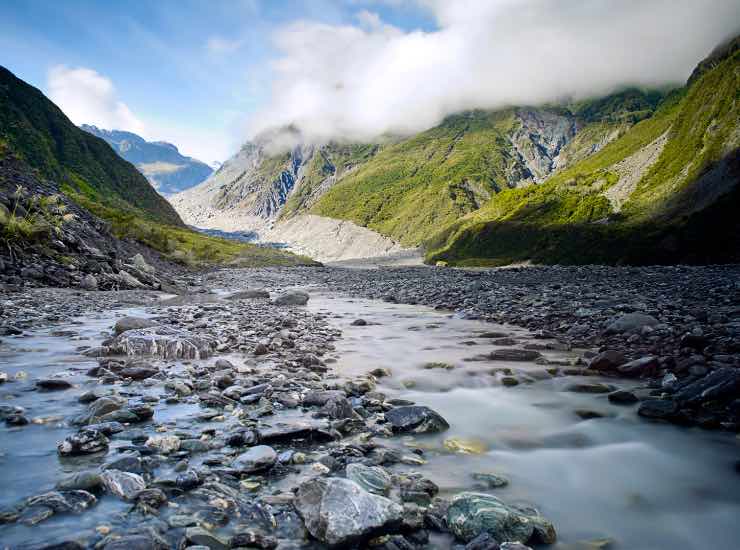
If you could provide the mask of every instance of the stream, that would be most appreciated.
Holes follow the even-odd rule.
[[[466,490],[489,492],[509,502],[532,505],[555,524],[559,541],[553,548],[608,548],[628,550],[734,548],[740,538],[740,476],[737,471],[740,440],[733,434],[647,422],[637,417],[635,405],[612,405],[605,395],[570,391],[575,383],[601,383],[632,390],[639,383],[605,378],[550,375],[552,365],[567,369],[578,357],[577,350],[543,349],[554,341],[539,340],[523,329],[464,319],[451,313],[423,307],[344,298],[321,291],[312,292],[307,308],[343,332],[327,362],[338,376],[349,379],[382,368],[390,374],[379,378],[377,390],[391,397],[429,406],[447,419],[451,428],[439,434],[394,437],[383,443],[405,451],[423,450],[419,464],[396,464],[390,471],[419,471],[438,485],[444,498]],[[67,422],[85,409],[77,397],[97,386],[86,373],[98,360],[80,355],[81,346],[97,346],[121,315],[149,316],[161,312],[159,307],[109,311],[71,320],[61,325],[4,338],[0,353],[1,369],[16,381],[0,385],[0,406],[25,408],[32,424],[20,427],[0,425],[0,510],[26,497],[50,491],[63,475],[98,466],[111,456],[60,458],[55,445],[78,429]],[[80,515],[58,514],[36,525],[19,522],[0,525],[0,549],[56,540],[62,535],[127,523],[130,504],[105,493],[91,509]],[[155,422],[171,424],[182,430],[219,425],[198,417],[202,408],[186,401],[167,403],[162,382],[151,379],[138,392],[152,398]],[[550,364],[475,358],[492,350],[536,344]],[[33,380],[58,375],[74,384],[69,390],[49,392],[35,391]],[[501,475],[509,484],[496,488],[483,485],[473,473]],[[447,536],[433,535],[428,547],[449,548],[455,543]],[[275,486],[288,490],[306,471],[279,480]],[[169,464],[158,465],[153,475],[171,474]],[[137,425],[137,429],[155,434],[152,422]],[[129,441],[113,437],[111,447],[127,445]],[[205,463],[207,454],[193,460],[191,466]],[[512,373],[520,383],[509,387]],[[361,326],[352,323],[359,318],[368,323]],[[161,512],[163,519],[175,512]],[[238,361],[238,353],[226,356]]]

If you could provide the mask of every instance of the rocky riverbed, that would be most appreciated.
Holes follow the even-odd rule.
[[[740,268],[553,268],[481,271],[417,268],[358,270],[332,268],[241,270],[181,275],[175,282],[182,296],[142,290],[116,292],[12,287],[2,289],[0,400],[3,479],[0,483],[0,546],[12,548],[323,548],[327,547],[513,549],[551,545],[565,549],[684,547],[731,547],[740,532],[732,519],[740,512],[738,421],[740,301]]]

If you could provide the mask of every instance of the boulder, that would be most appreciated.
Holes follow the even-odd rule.
[[[621,352],[612,350],[607,350],[600,353],[593,358],[589,363],[589,368],[599,371],[604,371],[611,372],[628,361]]]
[[[641,330],[645,327],[652,327],[659,324],[659,321],[655,318],[649,315],[641,313],[627,313],[616,318],[607,326],[606,333],[609,334],[619,334],[627,332],[637,332]]]
[[[307,292],[299,290],[293,290],[282,293],[273,300],[274,305],[294,305],[301,306],[306,304],[309,299],[309,295]]]
[[[258,445],[241,454],[234,459],[231,464],[232,468],[242,473],[253,473],[267,469],[273,466],[277,460],[277,454],[273,448],[266,445]]]
[[[531,539],[535,538],[545,543],[551,543],[555,541],[555,532],[551,523],[537,514],[532,510],[527,510],[509,505],[495,496],[479,493],[466,492],[458,495],[453,498],[447,511],[447,523],[449,528],[456,537],[464,542],[470,542],[483,533],[487,533],[498,541],[520,542],[525,543]]]
[[[138,269],[146,273],[153,273],[156,271],[154,267],[147,263],[144,257],[139,253],[131,258],[131,263]]]
[[[412,406],[402,406],[393,408],[385,413],[386,420],[391,424],[393,431],[405,433],[415,433],[415,434],[440,432],[449,428],[449,425],[443,417],[428,407],[424,406],[410,405]]]
[[[98,289],[98,282],[96,277],[92,274],[88,274],[83,277],[79,284],[79,287],[84,290],[90,291],[94,291]]]
[[[206,337],[195,335],[187,331],[166,326],[155,326],[147,328],[128,330],[117,336],[109,346],[109,351],[114,354],[124,354],[132,356],[152,355],[165,359],[203,359],[209,357],[215,348],[215,341]]]
[[[141,329],[153,327],[159,324],[155,321],[150,319],[129,316],[119,319],[114,326],[114,333],[117,335],[129,330]]]
[[[384,497],[369,493],[351,480],[339,478],[313,478],[300,485],[296,496],[295,507],[302,518],[309,533],[318,540],[332,546],[348,546],[359,543],[368,538],[394,531],[399,528],[402,520],[403,508],[398,504]]]
[[[653,399],[642,402],[638,410],[638,415],[651,419],[661,419],[668,420],[674,418],[678,412],[678,405],[672,400]]]
[[[246,289],[248,290],[238,291],[233,293],[225,297],[225,299],[230,300],[241,300],[250,299],[269,298],[270,296],[269,291],[262,289]]]
[[[55,378],[48,378],[46,379],[40,379],[36,381],[36,387],[41,390],[46,391],[52,391],[65,390],[71,388],[72,384],[68,381],[63,379]]]
[[[617,366],[617,371],[621,376],[628,377],[647,377],[656,375],[659,365],[658,358],[655,356],[646,356]]]
[[[68,437],[57,446],[59,454],[63,456],[69,456],[89,454],[93,454],[98,452],[107,451],[109,445],[109,441],[106,436],[97,430],[87,429],[82,429],[79,432]]]
[[[674,399],[682,406],[694,407],[708,401],[718,401],[729,402],[740,397],[740,369],[729,367],[721,367],[709,373],[703,377],[687,384],[680,388],[674,395]]]
[[[389,493],[392,482],[391,477],[385,469],[379,466],[368,466],[358,463],[349,463],[346,468],[346,477],[359,485],[365,490],[371,493],[385,496]]]
[[[120,497],[125,500],[133,500],[138,494],[138,493],[146,488],[146,483],[140,475],[134,473],[121,471],[112,469],[102,471],[101,476],[103,485],[107,491]]]
[[[161,435],[159,436],[150,436],[144,444],[148,447],[154,449],[163,454],[169,454],[180,450],[181,442],[180,438],[174,435]]]

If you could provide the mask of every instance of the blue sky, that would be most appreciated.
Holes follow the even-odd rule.
[[[4,0],[0,5],[0,62],[18,76],[50,95],[49,74],[54,67],[83,68],[94,71],[113,85],[116,101],[124,103],[143,127],[129,128],[143,130],[147,138],[168,140],[205,161],[223,160],[236,149],[245,136],[243,127],[251,114],[269,99],[271,78],[270,62],[275,56],[271,39],[274,30],[299,18],[336,25],[356,23],[356,15],[363,10],[373,10],[385,20],[405,29],[433,26],[430,15],[413,3],[313,0],[302,2],[294,0],[170,0],[117,2],[84,0],[53,2],[46,0]],[[102,118],[86,122],[101,124],[107,119],[92,111],[89,116]],[[84,106],[77,105],[80,116],[85,116]]]
[[[605,94],[628,85],[648,87],[683,84],[693,68],[717,43],[740,30],[740,0],[78,0],[1,0],[0,5],[0,62],[21,78],[43,90],[74,122],[134,131],[149,139],[171,141],[187,154],[208,162],[226,160],[244,141],[268,130],[281,147],[289,145],[275,128],[296,127],[290,138],[317,143],[335,139],[367,141],[385,133],[412,133],[435,125],[447,114],[475,108],[493,109],[513,105],[529,105]]]

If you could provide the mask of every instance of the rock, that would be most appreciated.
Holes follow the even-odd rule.
[[[118,372],[119,375],[124,378],[130,378],[134,380],[143,380],[152,377],[159,373],[159,369],[144,361],[135,361],[130,363]]]
[[[32,497],[26,501],[27,507],[42,506],[50,509],[57,513],[81,513],[97,503],[97,498],[89,492],[82,490],[73,490],[61,492],[53,491]]]
[[[323,391],[310,391],[304,396],[302,402],[304,406],[323,406],[330,400],[336,398],[346,398],[347,396],[346,392],[339,390],[327,390]]]
[[[740,397],[740,369],[729,367],[721,367],[711,372],[698,380],[691,382],[680,388],[674,395],[674,400],[682,406],[688,406],[692,407],[708,401],[726,401],[728,402]]]
[[[336,420],[341,419],[349,419],[354,417],[355,413],[349,400],[343,397],[335,397],[328,401],[320,411],[325,414],[330,418]]]
[[[645,377],[654,376],[659,367],[658,358],[654,356],[646,356],[617,366],[617,372],[624,377]]]
[[[90,291],[94,291],[98,289],[98,282],[96,277],[92,274],[86,274],[80,282],[79,287],[85,290]]]
[[[618,367],[627,361],[622,353],[614,350],[607,350],[600,353],[593,358],[589,363],[589,368],[600,371],[613,371]]]
[[[181,445],[181,441],[177,436],[171,435],[166,435],[162,436],[150,436],[145,443],[146,446],[156,450],[163,454],[169,454],[178,451]]]
[[[127,402],[123,398],[116,396],[108,396],[106,397],[102,397],[94,401],[89,405],[88,409],[92,417],[101,417],[106,414],[119,410]]]
[[[233,293],[225,297],[225,299],[230,300],[243,300],[248,299],[269,298],[270,296],[269,291],[262,289],[246,289],[248,290],[238,291]]]
[[[132,356],[152,355],[167,359],[204,359],[210,356],[215,348],[215,341],[207,337],[195,335],[187,331],[167,326],[156,326],[147,328],[127,330],[115,338],[108,347],[113,354],[124,354]]]
[[[489,356],[492,360],[509,361],[534,361],[542,357],[540,352],[533,350],[510,348],[506,348],[504,349],[498,349],[491,352]]]
[[[551,524],[536,514],[506,504],[498,498],[487,494],[466,492],[459,494],[453,498],[447,511],[447,525],[456,537],[464,542],[470,542],[483,533],[488,533],[496,540],[527,543],[535,533],[535,529],[548,531],[542,535],[551,542],[554,542],[555,534]]]
[[[488,533],[483,532],[472,540],[465,546],[465,550],[500,550],[500,547],[497,541]]]
[[[56,488],[62,491],[75,490],[83,490],[88,491],[98,489],[103,483],[102,478],[98,472],[94,471],[83,471],[68,475],[56,484]]]
[[[574,383],[565,387],[565,391],[577,393],[589,393],[596,394],[613,392],[616,388],[612,385],[601,383]]]
[[[618,404],[632,404],[638,402],[638,399],[635,394],[629,391],[625,390],[617,390],[613,392],[608,394],[608,399],[611,403]]]
[[[697,350],[702,350],[709,345],[709,339],[705,336],[701,334],[696,334],[686,333],[681,339],[679,344],[681,348],[691,348]]]
[[[232,468],[242,473],[252,473],[264,470],[273,466],[277,460],[277,454],[273,448],[266,445],[258,445],[241,454],[234,459],[231,464]]]
[[[170,550],[170,545],[160,538],[152,535],[134,534],[132,535],[125,535],[119,538],[112,538],[102,545],[102,550]]]
[[[659,324],[659,321],[655,318],[649,315],[641,313],[627,313],[613,320],[608,326],[606,330],[606,334],[619,334],[627,332],[635,332],[639,331],[644,327],[652,327]]]
[[[237,533],[232,536],[229,542],[230,548],[256,548],[264,550],[272,550],[278,546],[278,542],[276,538],[264,534],[252,529],[248,529]]]
[[[367,326],[367,321],[361,318],[358,318],[350,323],[351,326]]]
[[[347,478],[356,483],[365,490],[371,493],[379,495],[387,496],[390,490],[392,482],[390,475],[381,466],[368,466],[358,463],[347,464],[346,473]]]
[[[651,399],[649,400],[643,401],[638,409],[638,415],[646,418],[655,419],[670,419],[676,416],[678,412],[678,405],[671,400]]]
[[[406,406],[396,407],[386,412],[385,417],[392,427],[395,432],[410,433],[417,433],[415,434],[440,432],[449,428],[449,425],[445,419],[433,410],[425,406],[419,406],[414,405]]]
[[[125,500],[132,500],[136,497],[138,493],[146,488],[146,483],[140,475],[133,473],[109,469],[111,470],[104,470],[101,474],[102,481],[106,490],[116,495]]]
[[[186,540],[193,545],[198,545],[206,547],[212,550],[226,550],[230,547],[225,541],[213,534],[200,527],[189,527],[186,529],[185,536]]]
[[[254,355],[259,356],[269,353],[269,349],[266,344],[262,343],[257,343],[259,344],[256,344],[253,351]]]
[[[121,270],[115,275],[121,285],[125,288],[135,289],[144,288],[145,285],[143,284],[135,277],[128,272],[123,270]]]
[[[114,324],[114,332],[117,336],[129,330],[143,329],[158,326],[159,323],[151,319],[127,316],[120,319]]]
[[[403,507],[384,497],[371,494],[351,480],[339,478],[312,478],[299,486],[295,503],[296,509],[304,521],[306,528],[313,537],[332,546],[357,544],[370,537],[392,532],[400,526],[402,519]]]
[[[293,290],[282,293],[273,300],[274,305],[294,305],[301,306],[306,304],[309,299],[309,294],[304,291],[298,290]]]
[[[110,469],[128,472],[140,473],[143,471],[141,458],[138,455],[138,453],[128,453],[122,453],[107,461],[102,467],[103,470]]]
[[[46,379],[40,379],[36,381],[36,387],[41,390],[48,391],[52,391],[65,390],[71,388],[72,384],[68,381],[63,379],[55,378],[48,378]]]
[[[508,479],[500,475],[492,473],[473,473],[472,478],[480,482],[488,489],[495,488],[499,488],[507,486],[509,483]]]
[[[138,253],[130,259],[132,263],[137,269],[150,274],[156,271],[154,267],[147,263],[143,256],[139,253]]]
[[[67,456],[90,454],[96,453],[108,450],[109,441],[105,435],[98,431],[89,429],[82,429],[77,433],[68,437],[62,442],[58,444],[57,448],[60,455]]]

